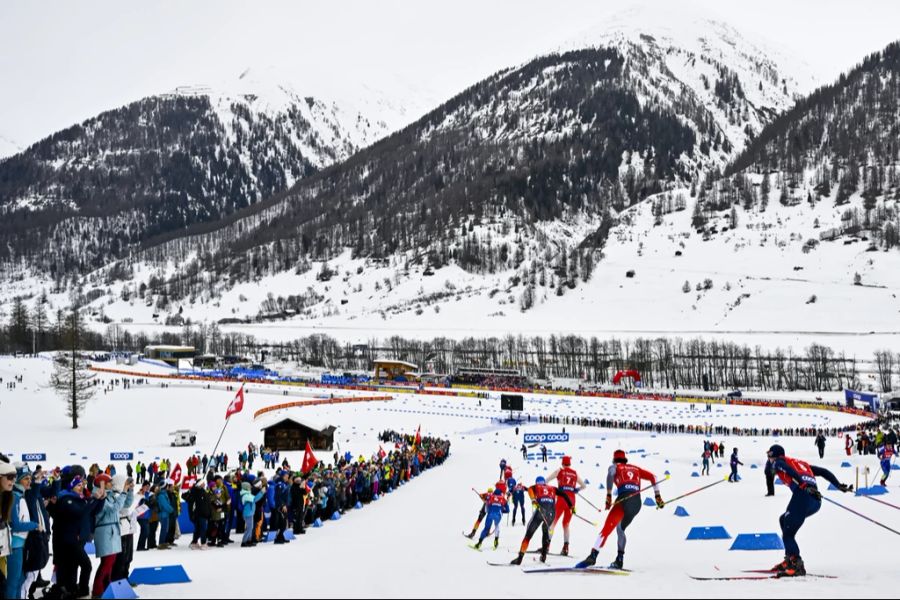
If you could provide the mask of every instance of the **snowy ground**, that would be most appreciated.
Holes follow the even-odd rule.
[[[726,438],[728,449],[736,444],[745,463],[743,483],[721,485],[675,503],[691,513],[686,519],[673,516],[674,505],[660,511],[645,507],[630,530],[626,564],[636,572],[627,577],[523,574],[519,569],[489,568],[485,560],[509,561],[525,528],[502,526],[500,551],[473,552],[459,533],[471,527],[479,507],[471,487],[486,488],[496,480],[498,460],[506,457],[526,483],[559,463],[523,462],[518,450],[523,440],[510,428],[492,424],[497,401],[400,395],[393,402],[311,407],[293,411],[297,417],[335,425],[340,450],[369,455],[378,448],[377,433],[386,428],[412,432],[420,423],[425,434],[449,437],[454,443],[449,461],[381,500],[284,547],[265,545],[248,551],[235,547],[201,553],[188,551],[185,540],[173,551],[138,553],[135,567],[182,563],[194,582],[182,586],[142,587],[137,590],[142,598],[231,597],[251,592],[262,597],[332,596],[455,597],[485,596],[533,597],[539,589],[567,597],[596,597],[599,589],[611,596],[660,597],[689,597],[875,596],[900,597],[895,559],[896,536],[828,503],[802,530],[799,539],[810,572],[833,574],[838,580],[695,582],[686,575],[771,566],[781,557],[779,552],[728,552],[731,541],[684,541],[691,526],[724,525],[730,534],[778,531],[777,518],[787,504],[788,494],[779,486],[775,498],[764,498],[765,487],[761,468],[770,438]],[[68,429],[61,402],[47,387],[50,364],[46,359],[0,359],[0,375],[5,383],[16,373],[25,377],[13,392],[0,385],[0,423],[12,425],[0,440],[0,450],[12,453],[47,452],[49,464],[108,462],[109,452],[133,451],[146,461],[165,456],[182,463],[189,450],[168,448],[168,432],[184,427],[198,430],[201,452],[210,452],[219,432],[231,393],[173,385],[165,390],[157,384],[101,394],[90,404],[78,431]],[[699,436],[660,436],[567,426],[572,442],[550,445],[551,451],[571,453],[580,475],[591,482],[583,496],[598,505],[605,493],[597,488],[614,449],[641,450],[632,460],[660,475],[669,469],[672,479],[661,486],[664,497],[672,497],[727,474],[725,458],[708,480],[690,478],[703,446]],[[624,416],[664,421],[753,425],[840,425],[853,422],[852,416],[814,411],[719,407],[712,413],[691,413],[684,404],[576,399],[538,395],[526,399],[527,411]],[[253,410],[282,401],[280,397],[251,391],[243,412],[232,419],[221,444],[231,454],[250,441],[260,442],[259,423],[252,420]],[[827,492],[828,496],[895,528],[900,526],[897,510],[865,499]],[[574,557],[587,555],[597,530],[577,519],[572,525],[571,542]],[[853,469],[841,469],[840,441],[831,439],[822,464],[853,484]],[[816,452],[810,438],[780,440],[794,456],[812,461]],[[560,426],[525,425],[524,432],[557,432]],[[595,521],[601,517],[582,501],[578,513]],[[876,461],[853,456],[851,463],[876,469]],[[864,549],[866,559],[848,560],[848,550]],[[613,559],[613,546],[602,551],[601,562]],[[553,551],[562,544],[562,531],[556,532]],[[292,464],[300,464],[300,453],[287,455]],[[554,558],[554,564],[571,564],[573,559]]]

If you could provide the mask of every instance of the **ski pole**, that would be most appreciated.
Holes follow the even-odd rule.
[[[612,503],[611,508],[627,500],[633,496],[638,495],[642,492],[647,490],[668,480],[671,477],[667,474],[664,478],[656,482],[656,484],[651,484],[640,489],[636,492],[629,494],[617,499]]]
[[[900,535],[900,531],[895,530],[850,508],[831,499],[823,495],[823,499],[828,501],[835,505],[844,509],[868,521],[893,533]]]
[[[597,511],[602,513],[602,510],[595,505],[586,498],[586,497],[579,495],[585,503],[586,503],[591,507]]]
[[[883,504],[896,509],[900,510],[900,506],[893,504],[887,502],[870,496],[862,496],[876,502]]]
[[[573,513],[573,517],[574,516],[580,519],[594,527],[596,527],[600,524],[591,521],[580,515],[576,513]]]
[[[681,499],[717,485],[726,481],[727,481],[727,477],[707,485],[701,487],[676,497],[664,502],[664,505]]]

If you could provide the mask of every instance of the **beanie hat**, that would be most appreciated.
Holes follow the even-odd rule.
[[[251,491],[251,487],[250,483],[245,481],[241,485],[241,489],[244,491],[249,492]]]
[[[67,490],[71,491],[76,487],[79,485],[83,484],[83,480],[80,476],[76,476],[70,480],[67,486]]]
[[[15,463],[16,479],[16,483],[19,483],[23,479],[30,478],[32,474],[30,469],[27,463],[19,462]]]
[[[571,460],[572,460],[570,456],[563,456],[562,459],[562,465],[566,467],[571,466]]]
[[[0,477],[10,475],[15,475],[18,471],[9,463],[0,461]]]
[[[613,462],[627,463],[627,458],[626,454],[624,450],[619,449],[619,450],[614,451]]]
[[[127,479],[126,475],[118,474],[112,478],[112,487],[114,491],[119,492],[123,492]]]

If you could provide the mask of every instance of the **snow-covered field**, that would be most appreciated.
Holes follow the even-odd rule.
[[[509,561],[525,529],[503,525],[499,551],[471,551],[459,532],[470,529],[479,507],[471,488],[487,488],[497,479],[499,459],[507,458],[520,479],[529,483],[559,463],[523,462],[519,449],[523,441],[511,427],[492,424],[491,417],[501,416],[498,401],[399,394],[392,402],[293,408],[296,417],[338,426],[335,438],[341,452],[369,455],[378,449],[377,433],[388,428],[411,433],[421,424],[423,434],[448,437],[453,443],[450,459],[389,496],[280,548],[268,544],[252,549],[230,547],[201,553],[189,551],[184,540],[174,551],[137,553],[134,566],[184,565],[193,582],[185,585],[138,588],[142,598],[339,596],[344,597],[529,597],[549,593],[563,597],[631,596],[642,597],[809,597],[813,596],[900,597],[895,558],[896,536],[828,503],[802,529],[799,540],[809,572],[836,575],[836,580],[697,582],[687,577],[771,566],[782,557],[777,551],[729,552],[731,541],[684,541],[692,526],[723,525],[730,534],[775,532],[789,495],[778,485],[775,498],[766,498],[761,467],[772,438],[725,438],[728,451],[736,444],[745,463],[741,484],[722,484],[673,504],[687,509],[690,517],[674,517],[674,505],[659,511],[645,506],[630,529],[625,565],[635,571],[629,577],[595,577],[576,575],[526,575],[518,569],[491,568],[485,561]],[[25,378],[13,391],[0,386],[0,449],[19,458],[23,452],[47,452],[49,466],[71,462],[107,464],[110,452],[132,451],[145,461],[164,456],[183,463],[190,450],[168,448],[168,432],[184,428],[197,429],[200,452],[210,452],[222,426],[230,392],[156,383],[98,395],[88,407],[78,431],[69,430],[62,403],[48,387],[49,360],[1,358],[0,375],[5,383],[18,374]],[[668,469],[672,478],[660,486],[664,498],[670,498],[726,475],[726,458],[707,480],[690,477],[702,450],[702,437],[655,435],[567,426],[571,443],[548,445],[552,452],[572,454],[576,470],[591,483],[582,496],[596,504],[602,503],[604,491],[597,489],[614,449],[641,450],[631,460],[661,476]],[[538,395],[526,398],[526,411],[560,414],[590,414],[675,422],[754,426],[837,426],[854,422],[855,417],[827,412],[715,406],[714,413],[691,412],[685,404],[585,399]],[[252,412],[283,399],[251,389],[243,412],[232,418],[220,446],[231,454],[261,437]],[[865,499],[825,491],[828,496],[897,529],[900,517],[895,509]],[[876,469],[875,459],[843,456],[841,440],[829,439],[824,465],[852,484],[854,469],[838,468],[842,460]],[[598,530],[575,519],[571,534],[572,553],[578,559],[587,554]],[[781,438],[790,455],[818,463],[811,438]],[[525,424],[521,432],[559,432],[560,426]],[[597,522],[603,517],[581,501],[578,514]],[[602,565],[614,558],[613,541],[599,555]],[[563,534],[557,530],[551,549],[558,552]],[[551,558],[552,564],[567,565],[575,559]],[[292,465],[302,462],[299,453],[287,454]]]

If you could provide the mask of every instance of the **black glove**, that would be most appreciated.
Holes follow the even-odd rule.
[[[605,508],[606,510],[610,510],[612,505],[612,499],[611,494],[607,494],[606,497],[605,504]]]
[[[854,488],[854,486],[845,484],[841,483],[843,484],[839,484],[838,488],[841,492],[845,493],[852,492]]]
[[[661,509],[665,506],[665,503],[659,493],[655,493],[655,500],[657,507]]]

